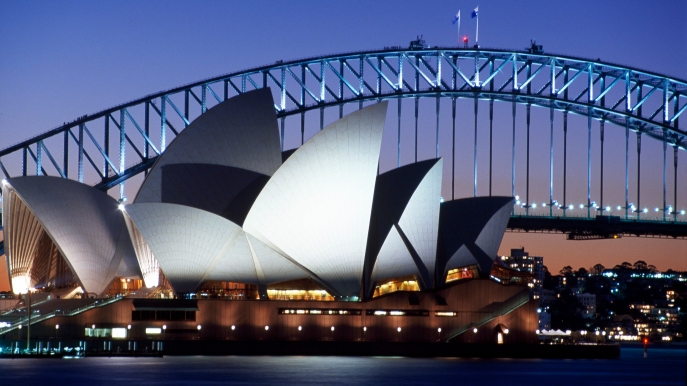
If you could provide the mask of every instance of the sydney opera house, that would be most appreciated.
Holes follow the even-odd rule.
[[[282,152],[276,115],[270,89],[260,89],[226,100],[204,113],[179,134],[146,175],[134,200],[123,203],[92,187],[64,178],[37,176],[12,178],[2,183],[5,250],[12,289],[17,294],[33,291],[34,298],[44,297],[40,318],[30,329],[33,338],[60,336],[82,339],[129,340],[282,340],[520,342],[536,341],[537,315],[526,286],[510,284],[493,265],[513,204],[512,197],[481,197],[444,201],[441,197],[443,159],[425,160],[379,174],[378,167],[387,107],[386,101],[370,105],[327,126],[295,151]],[[0,329],[4,339],[23,339],[20,318]]]

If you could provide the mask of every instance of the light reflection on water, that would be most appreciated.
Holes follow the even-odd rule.
[[[200,356],[153,358],[89,358],[73,360],[49,359],[0,359],[0,385],[45,385],[120,384],[124,382],[148,385],[270,385],[371,384],[432,384],[447,383],[465,385],[499,383],[504,382],[509,385],[553,385],[557,384],[594,385],[687,385],[687,354],[683,346],[678,348],[651,348],[647,359],[643,358],[642,348],[622,348],[621,360],[477,359],[464,359],[454,358],[428,359],[393,357],[278,357],[264,356],[246,357],[230,356],[212,357]]]

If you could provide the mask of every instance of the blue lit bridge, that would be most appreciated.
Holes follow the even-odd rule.
[[[207,109],[228,98],[253,89],[270,87],[274,97],[283,150],[298,147],[318,130],[347,113],[379,100],[391,100],[380,164],[381,172],[421,159],[444,157],[444,185],[442,193],[446,199],[482,195],[511,195],[519,198],[508,228],[513,231],[566,233],[570,239],[614,238],[622,235],[687,238],[685,159],[687,129],[679,120],[687,108],[687,82],[639,69],[594,60],[546,54],[537,45],[524,51],[485,49],[430,48],[408,49],[392,47],[377,51],[357,52],[276,63],[209,79],[154,94],[80,118],[0,151],[0,171],[6,178],[34,174],[76,179],[124,199],[128,190],[132,195],[140,179],[179,132]]]

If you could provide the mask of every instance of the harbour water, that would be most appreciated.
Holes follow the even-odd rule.
[[[496,382],[511,385],[555,385],[559,384],[594,385],[687,385],[687,350],[682,346],[651,346],[646,359],[640,346],[622,347],[620,359],[573,360],[537,359],[428,359],[397,357],[329,357],[225,356],[169,356],[162,358],[92,358],[70,359],[0,359],[0,385],[77,385],[94,384],[189,385],[284,385],[394,384],[444,384],[471,385],[490,384]]]

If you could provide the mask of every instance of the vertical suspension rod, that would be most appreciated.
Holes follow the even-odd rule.
[[[677,203],[677,186],[678,164],[678,148],[676,144],[674,147],[674,201],[672,213],[674,217],[674,221],[678,220],[677,219],[678,210]]]
[[[452,200],[456,199],[455,198],[455,151],[456,129],[456,97],[452,97],[452,180],[451,178],[452,184]]]
[[[493,195],[492,194],[492,174],[493,152],[493,112],[494,100],[492,97],[490,100],[489,124],[489,196]]]
[[[402,110],[402,98],[398,96],[397,101],[397,116],[398,120],[397,125],[397,167],[401,167],[401,132]]]
[[[77,178],[78,182],[83,182],[84,176],[84,135],[83,137],[84,129],[84,123],[79,124],[78,139],[78,155],[77,174]],[[110,119],[109,113],[106,117],[106,119]]]
[[[415,70],[415,128],[415,162],[417,162],[417,120],[419,104],[419,99],[416,94],[420,91],[420,72],[417,70]],[[420,57],[415,54],[415,67],[420,69]]]
[[[629,126],[629,120],[626,120],[625,131],[625,217],[627,220],[629,213],[629,131],[630,133]]]
[[[516,149],[516,102],[517,101],[513,100],[512,105],[512,145],[511,180],[511,196],[515,198],[515,171]]]
[[[494,99],[490,97],[489,127],[489,196],[492,196],[492,175],[493,153],[493,111]],[[489,71],[490,77],[494,72],[494,60],[490,58],[489,63]],[[490,82],[489,87],[490,91],[494,92],[494,82]]]
[[[603,214],[604,208],[604,137],[605,121],[603,118],[600,122],[600,204],[600,208],[601,214]]]
[[[563,153],[564,151],[563,158],[563,212],[565,218],[567,211],[568,208],[567,197],[567,137],[568,115],[568,111],[565,109],[563,117],[563,132],[564,136],[563,145]]]
[[[553,199],[553,140],[554,118],[554,110],[552,105],[550,109],[550,168],[549,172],[550,176],[550,184],[549,188],[550,192],[549,203],[549,216],[553,216],[553,204],[554,206]]]
[[[280,121],[280,137],[281,147],[281,151],[284,152],[284,146],[285,126],[285,117],[282,117]]]
[[[69,148],[69,130],[65,130],[64,133],[63,152],[63,167],[65,178],[68,178],[69,174],[69,152],[68,154]],[[107,122],[107,117],[106,120]]]
[[[591,109],[588,109],[588,130],[587,153],[587,217],[591,217],[591,142],[592,120],[592,113]]]
[[[637,209],[636,207],[637,214],[638,219],[641,214],[641,198],[640,194],[641,180],[641,132],[637,132]]]
[[[530,202],[529,197],[529,182],[530,166],[529,168],[530,160],[530,133],[531,111],[531,106],[528,102],[526,113],[526,206],[525,204],[526,211],[526,215],[530,214],[529,213]]]
[[[439,93],[436,97],[436,133],[435,154],[435,158],[439,158],[439,138],[440,116],[440,96]]]
[[[305,66],[301,65],[301,79],[302,85],[300,85],[300,99],[301,107],[305,107],[305,83],[306,81]],[[301,124],[301,145],[305,144],[304,143],[305,116],[305,112],[300,112]]]
[[[662,220],[666,222],[666,213],[667,209],[666,194],[667,181],[666,177],[667,159],[666,154],[667,156],[667,133],[666,129],[663,129],[663,193]]]
[[[475,94],[474,99],[474,146],[473,165],[474,187],[473,192],[473,196],[476,197],[477,195],[477,151],[478,131],[477,127],[478,115],[478,96],[479,95]]]
[[[120,142],[119,157],[120,165],[119,172],[120,176],[124,174],[126,164],[125,159],[126,132],[125,130],[126,126],[125,115],[126,111],[124,108],[120,110],[120,119],[119,123],[120,127]],[[120,200],[125,200],[125,181],[123,181],[119,184],[120,186]]]

